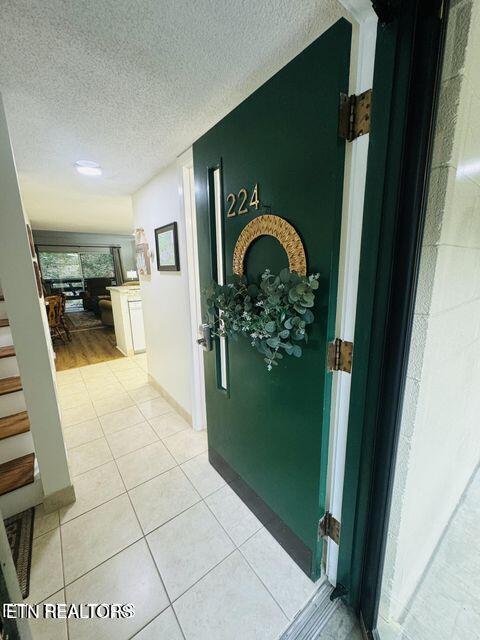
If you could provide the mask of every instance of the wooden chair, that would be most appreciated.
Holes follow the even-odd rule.
[[[62,297],[59,295],[55,295],[46,297],[48,321],[52,339],[56,337],[60,338],[62,342],[66,342],[62,320]]]
[[[61,301],[61,311],[60,322],[68,340],[71,341],[72,338],[65,319],[66,305],[66,295],[62,293],[61,295],[60,293]]]

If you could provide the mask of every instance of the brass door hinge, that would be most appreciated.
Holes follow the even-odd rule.
[[[336,544],[339,544],[340,536],[340,532],[341,526],[339,521],[333,517],[331,513],[326,512],[323,517],[319,522],[318,529],[318,539],[325,538],[329,538],[333,540]]]
[[[340,137],[350,142],[363,135],[370,132],[371,107],[372,97],[372,90],[370,89],[357,96],[355,95],[348,96],[345,94],[341,94],[340,99],[339,130]]]
[[[336,338],[333,342],[329,343],[328,347],[327,362],[327,367],[328,371],[343,371],[351,374],[352,369],[353,343]]]

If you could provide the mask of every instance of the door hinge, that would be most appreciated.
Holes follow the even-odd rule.
[[[340,532],[341,526],[339,521],[333,517],[330,512],[326,512],[323,517],[319,522],[318,529],[318,538],[329,538],[333,540],[336,544],[339,544],[340,536]]]
[[[370,132],[372,90],[370,89],[358,95],[347,96],[346,94],[341,94],[340,99],[339,132],[340,137],[350,142],[363,135]]]
[[[328,344],[327,367],[328,371],[343,371],[351,374],[352,368],[353,346],[353,342],[344,341],[339,338],[337,338],[332,342]]]

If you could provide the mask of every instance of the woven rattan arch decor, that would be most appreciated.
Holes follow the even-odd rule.
[[[301,240],[298,234],[292,225],[282,218],[274,215],[262,215],[257,217],[246,225],[238,237],[233,254],[233,273],[240,276],[244,274],[244,263],[246,254],[253,241],[262,236],[267,235],[275,237],[280,243],[286,251],[289,262],[289,268],[291,272],[295,272],[304,276],[306,275],[306,257],[304,248]]]

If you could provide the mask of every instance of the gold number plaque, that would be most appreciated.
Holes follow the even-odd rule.
[[[288,222],[279,216],[273,215],[260,215],[247,224],[238,237],[233,254],[233,273],[240,276],[244,274],[244,263],[247,251],[252,243],[259,237],[266,235],[275,237],[280,243],[286,252],[289,262],[289,268],[291,272],[295,272],[301,275],[306,275],[307,269],[305,251],[301,240],[295,228]]]
[[[249,194],[247,189],[243,187],[239,190],[237,195],[233,193],[229,193],[226,198],[226,199],[229,204],[228,210],[226,216],[229,218],[239,215],[243,215],[249,213],[249,206],[258,210],[260,202],[259,199],[259,193],[258,183],[256,183],[253,190],[250,200],[247,205],[248,196]],[[235,206],[238,200],[240,204],[238,211],[235,210]]]

